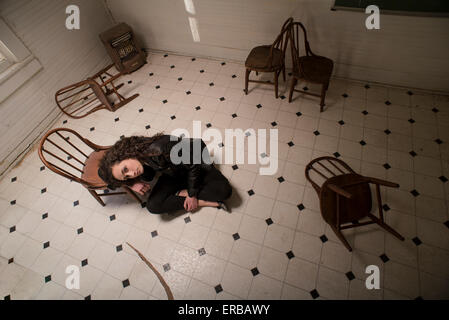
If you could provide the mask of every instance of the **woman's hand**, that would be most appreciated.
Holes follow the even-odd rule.
[[[137,182],[130,188],[134,191],[140,194],[140,195],[144,195],[146,192],[150,190],[150,184],[143,182]]]
[[[198,206],[198,199],[195,197],[190,197],[188,196],[185,198],[184,205],[185,210],[190,212],[191,211],[195,210]]]

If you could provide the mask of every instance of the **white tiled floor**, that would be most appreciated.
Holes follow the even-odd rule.
[[[275,100],[272,87],[250,84],[250,94],[243,95],[244,67],[235,63],[153,53],[149,56],[147,65],[125,78],[122,94],[140,93],[140,97],[114,113],[101,111],[79,121],[62,116],[54,126],[73,128],[92,141],[102,145],[112,144],[122,135],[142,134],[148,135],[177,128],[191,128],[193,120],[201,120],[204,129],[209,122],[213,128],[279,128],[279,168],[274,176],[259,176],[258,165],[244,164],[219,166],[234,188],[231,214],[206,207],[195,213],[171,216],[151,214],[126,197],[106,199],[107,207],[101,207],[84,188],[44,169],[35,149],[0,181],[0,297],[17,299],[166,299],[165,292],[155,276],[125,243],[130,242],[142,252],[164,276],[177,299],[380,299],[449,298],[449,186],[445,177],[449,177],[449,97],[401,89],[337,80],[331,81],[325,111],[320,114],[317,98],[296,94],[292,104],[284,97]],[[397,182],[402,186],[397,190],[383,190],[384,201],[390,209],[386,212],[387,222],[407,238],[403,243],[374,225],[344,232],[355,251],[349,254],[320,216],[317,195],[304,178],[304,166],[316,156],[337,154],[358,172]],[[81,289],[68,290],[65,286],[65,268],[72,264],[80,266]],[[366,266],[372,264],[380,268],[381,290],[365,289]],[[287,95],[285,85],[281,80],[281,94]],[[317,86],[301,84],[312,90]],[[420,195],[413,196],[411,190],[416,190]]]

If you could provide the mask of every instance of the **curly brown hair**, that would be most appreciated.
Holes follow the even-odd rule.
[[[122,181],[115,179],[112,173],[112,167],[116,164],[127,159],[135,159],[144,164],[147,157],[152,156],[157,156],[160,154],[149,154],[147,150],[149,146],[163,135],[163,133],[159,133],[150,137],[136,136],[125,137],[116,142],[110,149],[108,149],[102,159],[100,160],[98,173],[101,178],[107,183],[109,188],[116,188],[124,184],[128,185],[132,185],[136,179]]]

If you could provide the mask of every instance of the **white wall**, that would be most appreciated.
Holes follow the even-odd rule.
[[[61,113],[55,104],[54,95],[58,89],[83,79],[97,69],[109,63],[105,50],[98,37],[99,33],[113,25],[101,1],[83,0],[1,0],[0,5],[0,15],[15,33],[42,64],[43,69],[8,98],[0,104],[0,174],[4,173],[13,163],[25,153]],[[80,9],[80,30],[66,30],[65,25],[66,16],[65,9],[70,4],[77,4]]]
[[[331,58],[336,62],[334,75],[353,79],[408,87],[442,91],[449,94],[449,18],[418,17],[381,14],[380,30],[366,30],[365,21],[368,15],[362,12],[331,11],[334,0],[192,0],[195,10],[195,15],[187,13],[184,0],[105,0],[115,20],[129,23],[141,37],[144,45],[148,48],[198,56],[206,56],[244,61],[251,48],[258,45],[271,43],[279,32],[283,21],[290,16],[304,23],[308,31],[312,48],[317,53]],[[188,20],[189,16],[197,19],[199,28],[200,42],[193,42]]]

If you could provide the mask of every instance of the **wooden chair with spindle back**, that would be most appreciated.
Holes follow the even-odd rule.
[[[293,18],[288,18],[284,23],[281,29],[281,33],[277,37],[273,44],[258,46],[252,49],[245,62],[246,71],[245,78],[245,94],[248,94],[248,83],[251,82],[275,85],[275,97],[278,98],[278,78],[281,71],[283,72],[283,79],[286,80],[285,73],[285,52],[288,44],[289,36],[289,31]],[[250,80],[249,77],[251,71],[262,72],[274,72],[274,82],[257,80]]]
[[[101,197],[106,196],[128,194],[137,201],[142,204],[142,202],[135,192],[125,185],[121,186],[125,191],[115,192],[97,193],[98,190],[108,190],[107,185],[98,175],[99,163],[104,154],[110,147],[98,145],[83,137],[74,130],[66,128],[57,128],[51,130],[44,135],[40,141],[38,151],[39,156],[44,165],[52,171],[66,178],[79,183],[84,186],[95,199],[103,206],[106,206]]]
[[[314,159],[306,166],[305,171],[306,179],[310,182],[317,193],[319,198],[321,213],[322,217],[331,227],[337,236],[348,250],[352,251],[351,247],[341,231],[342,230],[376,223],[384,229],[403,241],[405,239],[401,235],[385,223],[384,219],[383,208],[380,190],[380,186],[384,186],[396,188],[400,186],[395,183],[358,174],[342,160],[332,157],[325,156]],[[371,214],[372,204],[372,200],[370,184],[374,184],[375,186],[379,217]],[[319,184],[311,178],[312,173],[316,175],[315,180],[321,179],[323,182]],[[372,221],[360,222],[358,221],[367,217]]]
[[[293,90],[299,92],[306,94],[320,97],[320,112],[322,112],[325,104],[325,98],[333,68],[333,61],[328,58],[314,54],[311,50],[307,37],[306,30],[302,23],[298,22],[291,23],[290,42],[293,66],[292,79],[289,94],[289,102],[292,101]],[[295,87],[299,79],[303,79],[308,82],[321,84],[321,94],[318,94],[303,90],[297,90]],[[305,55],[300,57],[299,45],[301,29],[303,34],[304,39]]]
[[[114,81],[121,77],[123,73],[121,72],[115,74],[110,70],[115,64],[111,64],[85,80],[84,80],[58,90],[55,95],[55,100],[57,105],[61,110],[65,114],[72,118],[79,119],[99,110],[106,109],[113,112],[139,96],[137,93],[127,98],[123,97],[117,90],[123,86],[123,82],[115,86]],[[112,93],[119,99],[117,103],[108,98]]]

